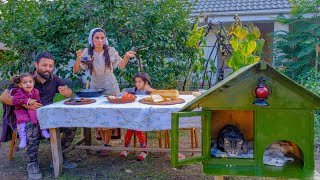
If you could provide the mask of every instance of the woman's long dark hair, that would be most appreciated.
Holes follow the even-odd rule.
[[[109,52],[109,46],[105,44],[103,46],[104,52],[103,54],[105,58],[105,66],[106,68],[110,68],[111,70],[110,63],[110,58],[108,50]],[[105,37],[106,35],[106,34],[104,30],[102,29],[99,29],[95,30],[92,34],[92,40],[93,38],[95,34],[95,33],[100,32],[104,33]],[[88,56],[89,54],[92,59],[94,47],[89,46],[88,52]],[[94,72],[94,69],[93,70]]]

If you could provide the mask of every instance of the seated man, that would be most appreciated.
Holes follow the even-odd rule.
[[[54,63],[55,61],[53,55],[47,52],[43,52],[38,55],[34,63],[35,67],[33,74],[36,76],[35,81],[36,81],[35,86],[39,91],[40,93],[41,104],[36,102],[32,105],[25,105],[26,108],[31,109],[36,109],[49,104],[53,104],[53,99],[56,93],[59,93],[65,97],[72,97],[72,90],[66,86],[58,76],[52,74],[54,67]],[[26,123],[27,144],[26,151],[27,151],[28,161],[27,170],[29,179],[42,179],[42,174],[40,173],[38,159],[39,139],[41,132],[39,124]],[[61,140],[62,150],[63,150],[70,146],[74,137],[76,132],[76,128],[61,128],[60,130],[63,134]],[[12,104],[12,98],[8,89],[1,94],[0,99],[3,103],[10,105]],[[75,163],[69,162],[63,156],[63,168],[74,168],[77,166]]]

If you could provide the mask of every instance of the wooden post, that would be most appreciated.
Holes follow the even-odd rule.
[[[158,132],[158,138],[159,148],[162,148],[162,134],[160,129]]]
[[[92,142],[91,129],[92,128],[83,128],[84,134],[85,141],[84,139],[84,141],[86,146],[91,146]],[[87,154],[90,154],[90,150],[86,150]]]
[[[50,139],[52,155],[53,165],[54,171],[54,175],[57,179],[61,174],[62,170],[63,157],[62,154],[62,150],[60,136],[60,132],[59,128],[51,128],[50,131]]]
[[[147,147],[148,141],[148,133],[146,132],[144,132],[145,140],[145,144]]]
[[[192,128],[190,129],[191,143],[191,149],[195,148],[194,147],[194,128]],[[192,153],[192,157],[194,155],[193,151]]]
[[[199,143],[197,131],[197,128],[193,128],[194,132],[194,136],[195,146],[197,149],[199,147]]]
[[[10,161],[12,161],[14,148],[15,142],[17,135],[18,134],[14,131],[12,131],[12,136],[10,144],[9,154],[8,159]]]
[[[164,134],[165,139],[164,137],[165,142],[165,146],[164,144],[165,148],[170,148],[170,143],[169,132],[170,131],[166,130],[164,132],[165,136]]]

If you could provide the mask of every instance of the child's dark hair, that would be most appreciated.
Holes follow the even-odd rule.
[[[151,81],[150,76],[146,73],[141,72],[137,74],[133,77],[136,78],[137,78],[137,77],[142,79],[142,81],[146,83],[147,81],[148,83],[151,87]]]
[[[24,77],[28,77],[29,75],[32,79],[36,79],[35,78],[32,74],[28,73],[23,73],[19,75],[16,75],[16,76],[12,78],[12,80],[15,84],[19,84]]]

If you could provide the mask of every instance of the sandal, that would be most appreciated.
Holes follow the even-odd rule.
[[[144,152],[140,152],[137,158],[137,161],[144,161],[144,160],[148,154],[149,153]]]
[[[121,157],[127,157],[128,153],[128,151],[121,151],[120,156]]]

